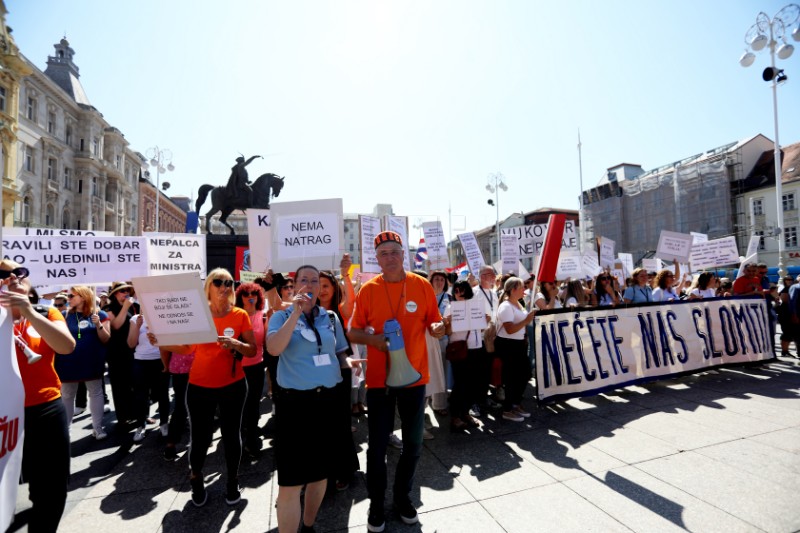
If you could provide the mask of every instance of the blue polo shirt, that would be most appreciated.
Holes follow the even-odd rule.
[[[277,376],[277,381],[280,387],[299,390],[308,390],[320,387],[332,388],[342,380],[339,362],[336,354],[344,352],[349,348],[343,328],[337,317],[334,314],[335,329],[330,317],[324,308],[317,306],[313,324],[308,323],[304,314],[299,317],[289,343],[279,357]],[[283,325],[292,313],[293,306],[286,310],[275,312],[269,321],[268,335],[275,334]],[[326,353],[328,364],[322,364],[325,360]],[[315,328],[319,338],[314,332]]]

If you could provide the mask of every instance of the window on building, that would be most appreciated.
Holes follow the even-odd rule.
[[[764,235],[764,231],[762,230],[756,230],[753,234],[760,237],[758,248],[759,251],[763,251],[766,249]]]
[[[79,145],[80,144],[79,150],[81,151],[84,151],[85,149],[85,140],[82,138],[81,137]]]
[[[65,129],[65,140],[66,144],[71,146],[72,138],[72,127],[68,125]]]
[[[755,216],[764,215],[763,204],[763,198],[757,198],[753,200],[753,215]]]
[[[92,142],[91,153],[95,156],[99,156],[99,150],[100,152],[99,145],[99,140],[95,137]]]
[[[52,204],[48,204],[46,208],[45,219],[45,224],[47,227],[51,227],[54,223],[54,208]]]
[[[26,116],[29,120],[34,121],[36,120],[36,100],[32,97],[28,97],[27,100],[26,112]]]
[[[48,118],[47,129],[48,133],[53,134],[55,133],[56,121],[56,117],[55,113],[51,112],[48,113]]]
[[[57,160],[54,158],[49,158],[48,161],[47,172],[47,176],[49,180],[57,180]]]
[[[91,219],[91,224],[92,224],[90,229],[92,230],[96,230],[99,229],[98,220],[98,219],[96,215],[93,215]]]
[[[349,251],[352,252],[354,252],[354,249],[355,247],[353,243],[350,243],[349,247]]]
[[[26,196],[23,200],[22,204],[21,221],[24,223],[30,223],[31,219],[31,198]]]
[[[2,86],[0,86],[0,111],[5,112],[6,110],[6,88]]]
[[[796,209],[795,200],[795,193],[787,193],[782,196],[783,208],[784,211],[790,211]]]
[[[68,229],[69,227],[69,210],[65,208],[62,212],[62,228],[64,229]]]
[[[120,155],[116,155],[115,158],[115,168],[120,169],[122,168],[122,159]]]
[[[95,176],[93,178],[92,176],[91,189],[91,194],[94,196],[99,197],[100,195],[100,189],[99,185],[98,178],[99,177]]]
[[[798,246],[797,227],[793,226],[794,227],[789,227],[785,228],[784,233],[785,245],[786,247],[795,248]]]
[[[63,185],[64,189],[68,190],[72,190],[72,176],[71,169],[67,167],[64,168],[63,181]]]
[[[26,145],[24,149],[24,162],[25,170],[29,172],[34,172],[34,156],[32,147]]]

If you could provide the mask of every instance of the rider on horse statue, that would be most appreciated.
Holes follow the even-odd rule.
[[[239,203],[246,205],[252,205],[253,197],[252,188],[249,186],[251,182],[248,177],[248,173],[245,167],[251,163],[255,159],[262,156],[255,155],[246,160],[242,155],[236,159],[236,165],[232,166],[232,171],[226,189],[229,201]]]

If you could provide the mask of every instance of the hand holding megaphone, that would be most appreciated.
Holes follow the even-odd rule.
[[[15,335],[14,338],[16,343],[23,351],[26,357],[29,364],[33,364],[39,361],[42,357],[41,355],[35,352],[31,349],[20,335]]]

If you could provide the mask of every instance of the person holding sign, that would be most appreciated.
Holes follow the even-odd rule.
[[[0,284],[5,290],[0,293],[0,305],[8,310],[14,322],[13,329],[17,361],[25,392],[24,405],[24,435],[22,472],[29,485],[29,495],[32,505],[28,530],[32,532],[56,532],[66,503],[70,461],[70,441],[65,407],[61,397],[61,383],[54,367],[55,353],[70,353],[75,347],[75,342],[66,326],[63,315],[56,309],[32,305],[27,297],[30,287],[27,268],[5,258],[0,263]],[[6,436],[6,448],[11,448],[9,440],[20,435],[9,427]],[[30,364],[26,353],[40,355],[41,359]]]
[[[652,293],[652,301],[661,302],[676,301],[680,299],[678,292],[676,292],[675,287],[680,285],[680,277],[680,268],[677,260],[673,260],[674,272],[664,269],[658,272],[654,281],[655,288]]]
[[[205,291],[218,336],[216,342],[193,345],[169,346],[159,346],[165,350],[185,354],[196,352],[190,371],[186,395],[186,401],[190,424],[190,441],[189,462],[193,505],[200,507],[206,503],[207,495],[202,471],[213,434],[215,413],[219,407],[219,420],[227,469],[226,502],[230,506],[239,503],[241,490],[238,483],[238,469],[241,458],[241,421],[247,390],[247,384],[241,361],[243,357],[253,357],[256,353],[256,343],[248,313],[234,306],[233,278],[228,271],[219,267],[210,272],[205,281]],[[152,344],[158,344],[155,335],[151,332],[147,335]]]
[[[132,297],[132,286],[126,282],[112,282],[109,292],[109,304],[103,309],[109,316],[111,337],[107,347],[108,351],[107,360],[112,394],[119,430],[128,431],[128,422],[135,420],[133,381],[133,351],[128,344],[128,337],[130,326],[130,319],[139,312],[138,305]]]
[[[523,408],[521,404],[525,388],[531,377],[531,366],[527,354],[527,348],[525,338],[525,327],[533,321],[537,309],[526,312],[519,302],[524,297],[524,285],[521,279],[517,277],[511,277],[505,282],[497,313],[498,331],[496,340],[497,350],[502,359],[503,380],[505,388],[505,397],[503,401],[503,420],[521,422],[526,418],[530,417],[530,413]]]
[[[296,270],[295,285],[298,289],[289,308],[275,312],[269,320],[267,339],[267,351],[278,358],[279,399],[276,410],[276,437],[275,444],[279,491],[277,499],[278,526],[280,532],[296,532],[301,521],[300,494],[305,485],[305,503],[302,517],[303,531],[312,528],[326,489],[328,479],[340,458],[334,449],[319,446],[335,435],[338,416],[337,409],[345,409],[337,400],[336,386],[342,382],[341,366],[351,368],[353,363],[347,355],[348,346],[343,327],[337,315],[316,304],[320,289],[320,273],[314,266],[304,265]]]
[[[262,397],[265,380],[266,366],[264,359],[265,332],[264,293],[261,287],[255,283],[245,283],[236,288],[236,307],[245,310],[250,318],[256,344],[256,356],[249,358],[245,358],[242,362],[248,386],[248,390],[242,419],[244,447],[244,451],[253,458],[260,457],[262,445],[258,433],[259,429],[258,424],[260,416],[260,402]]]
[[[142,313],[132,316],[129,329],[128,344],[134,351],[133,369],[134,373],[134,406],[137,424],[133,437],[135,443],[141,443],[146,435],[146,421],[149,416],[151,398],[157,399],[159,412],[160,430],[163,437],[167,437],[169,428],[168,424],[170,403],[169,398],[169,374],[161,358],[161,353],[159,348],[148,341],[147,334],[149,329]]]
[[[633,303],[644,303],[654,301],[651,287],[648,282],[649,278],[648,272],[643,268],[637,268],[632,272],[631,277],[633,284],[624,290],[623,297],[624,303],[628,304]]]
[[[385,529],[384,500],[387,482],[386,453],[389,437],[392,432],[396,405],[401,419],[403,447],[396,471],[393,495],[395,510],[406,524],[418,523],[417,512],[410,500],[415,470],[421,453],[424,424],[425,383],[429,380],[426,329],[436,338],[443,336],[445,331],[431,284],[425,279],[404,270],[404,248],[400,235],[389,230],[378,234],[374,240],[376,259],[383,273],[366,282],[357,295],[355,310],[350,329],[350,341],[367,346],[368,360],[366,376],[367,386],[369,441],[367,456],[367,477],[370,505],[367,530],[379,532]],[[392,337],[393,344],[402,346],[412,373],[418,374],[420,378],[407,387],[387,388],[390,340],[383,334],[387,325],[399,334]],[[403,353],[395,348],[394,353]]]

